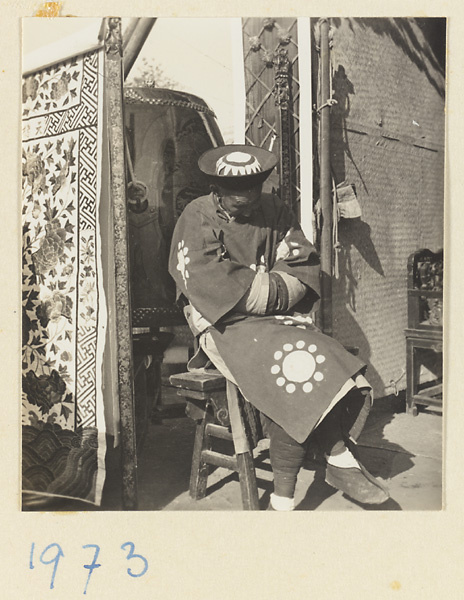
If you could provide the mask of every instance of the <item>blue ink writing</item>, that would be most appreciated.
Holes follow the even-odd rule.
[[[50,588],[51,589],[55,588],[54,587],[55,578],[60,558],[65,556],[59,544],[55,543],[52,543],[45,548],[40,556],[40,562],[46,565],[54,563],[54,566],[51,579]],[[45,560],[45,555],[48,551],[52,549],[52,548],[56,548],[56,553],[49,560]]]
[[[133,542],[128,541],[120,547],[127,552],[126,561],[140,561],[131,563],[131,567],[126,568],[128,575],[133,578],[138,578],[143,576],[148,570],[148,560],[142,555],[135,553],[135,546]],[[55,585],[55,580],[60,559],[65,556],[61,546],[57,543],[51,543],[42,552],[39,559],[42,564],[47,565],[53,564],[53,568],[51,576],[50,589],[54,589]],[[100,550],[100,546],[96,544],[87,544],[82,546],[83,549],[92,548],[94,551],[93,557],[90,563],[82,565],[88,572],[84,589],[83,594],[86,595],[88,590],[91,577],[94,571],[102,566],[98,561]],[[36,544],[32,542],[31,546],[29,560],[29,569],[35,569],[35,558]]]
[[[33,560],[33,556],[35,547],[35,543],[32,543],[31,547],[30,558],[29,568],[32,569],[34,569]]]
[[[132,542],[125,542],[121,547],[122,550],[125,550],[128,546],[130,549],[127,556],[127,560],[136,559],[140,559],[144,564],[142,571],[138,573],[134,573],[129,567],[127,570],[128,574],[132,577],[140,577],[144,575],[148,569],[148,562],[145,557],[138,554],[134,554],[134,550],[135,546]]]
[[[83,548],[94,548],[95,552],[93,558],[92,563],[88,565],[82,565],[89,571],[84,591],[84,596],[87,592],[87,588],[92,574],[94,569],[101,567],[101,564],[96,563],[100,550],[100,546],[93,544],[88,544],[83,546]]]

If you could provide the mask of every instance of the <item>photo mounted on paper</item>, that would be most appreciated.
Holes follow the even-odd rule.
[[[22,150],[22,510],[46,510],[440,510],[442,506],[442,322],[446,23],[445,18],[87,18],[23,19]]]

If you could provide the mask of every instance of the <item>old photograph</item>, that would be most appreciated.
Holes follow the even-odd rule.
[[[443,17],[296,17],[23,18],[21,91],[22,349],[21,453],[22,511],[441,511],[443,506],[443,300],[447,19]]]

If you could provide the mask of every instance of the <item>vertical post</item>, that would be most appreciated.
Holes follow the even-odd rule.
[[[134,390],[129,279],[128,239],[124,150],[123,95],[123,74],[121,18],[108,18],[105,39],[105,73],[109,147],[111,205],[113,210],[114,240],[115,286],[118,371],[118,385],[121,429],[122,455],[121,459],[123,490],[123,507],[128,510],[137,509],[136,451]]]
[[[329,35],[329,20],[324,18],[319,20],[320,32],[321,107],[320,114],[321,140],[320,159],[320,194],[322,219],[321,242],[321,323],[322,331],[328,335],[332,335],[333,331],[332,318],[332,271],[333,263],[332,236],[333,217],[331,185],[330,154],[330,106],[328,102],[331,94],[330,85],[330,58]]]
[[[291,208],[293,203],[292,198],[292,167],[290,143],[290,100],[289,73],[290,64],[287,50],[281,47],[276,53],[274,60],[275,70],[275,84],[276,104],[278,108],[278,117],[280,140],[280,180],[281,186],[280,195],[282,200]]]
[[[310,17],[298,17],[298,52],[300,103],[299,137],[300,145],[300,188],[301,192],[300,221],[301,227],[307,239],[314,242],[313,223],[313,172],[312,122],[311,73],[311,48]]]

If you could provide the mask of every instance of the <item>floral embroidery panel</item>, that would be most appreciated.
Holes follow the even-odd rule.
[[[104,317],[99,256],[99,227],[98,220],[101,119],[100,50],[52,66],[23,79],[22,210],[23,232],[23,386],[22,409],[23,435],[23,490],[32,493],[55,494],[99,503],[102,481],[98,458],[105,449],[101,443],[105,429],[99,417],[102,413],[101,368]]]

